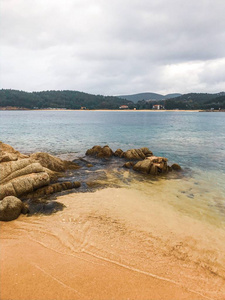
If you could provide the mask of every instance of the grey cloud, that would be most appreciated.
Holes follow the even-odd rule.
[[[187,1],[173,0],[159,0],[155,1],[145,0],[125,0],[121,1],[99,0],[48,0],[2,0],[1,7],[1,51],[2,87],[30,90],[57,89],[73,89],[86,91],[91,93],[114,94],[129,93],[146,91],[161,92],[214,91],[223,89],[225,75],[220,66],[223,65],[225,42],[224,30],[225,26],[224,14],[225,4],[223,0],[191,0]],[[193,77],[189,79],[190,73]]]

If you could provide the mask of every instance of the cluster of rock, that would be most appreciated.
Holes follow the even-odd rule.
[[[95,146],[87,151],[86,154],[92,156],[99,158],[109,158],[114,156],[128,160],[123,166],[130,169],[131,167],[135,171],[148,174],[155,175],[164,174],[169,172],[173,170],[181,170],[181,168],[178,164],[174,164],[171,166],[167,165],[168,160],[167,158],[154,156],[152,152],[146,147],[138,149],[131,149],[124,152],[122,149],[118,149],[114,152],[107,146],[102,147],[100,146]]]
[[[80,187],[80,182],[56,182],[59,177],[64,175],[66,170],[71,169],[77,169],[81,167],[74,162],[62,160],[47,153],[40,152],[29,155],[24,155],[17,151],[12,147],[4,143],[0,142],[0,221],[9,221],[17,218],[22,213],[27,213],[29,209],[19,198],[23,199],[34,199],[39,198],[63,191]],[[167,163],[167,158],[154,156],[152,152],[148,148],[132,149],[125,151],[118,149],[114,152],[109,146],[95,146],[87,151],[85,155],[95,157],[108,159],[114,157],[118,157],[127,161],[122,166],[138,172],[154,175],[164,174],[174,170],[180,170],[181,168],[178,164],[174,164],[170,167]],[[85,160],[83,160],[88,168],[94,166]]]
[[[27,209],[19,197],[25,197],[26,195],[33,196],[41,196],[64,190],[78,187],[80,183],[73,183],[69,182],[51,184],[69,168],[80,168],[77,164],[68,161],[64,161],[47,153],[35,153],[29,156],[28,155],[24,155],[17,151],[12,147],[4,143],[0,142],[0,216],[0,220],[5,221],[11,220],[17,218],[21,212],[27,213]]]

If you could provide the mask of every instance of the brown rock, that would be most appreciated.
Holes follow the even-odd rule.
[[[124,159],[135,160],[141,160],[145,159],[145,158],[153,155],[153,154],[149,149],[145,147],[145,148],[136,149],[132,149],[128,150],[127,151],[123,153],[122,157],[126,158]]]
[[[42,166],[52,171],[57,172],[64,172],[69,168],[74,168],[76,169],[80,167],[75,163],[68,161],[62,160],[59,158],[51,155],[47,153],[39,152],[37,153],[35,153],[30,156],[31,160],[34,161],[34,160],[39,162]]]
[[[22,210],[24,207],[23,202],[19,199],[13,196],[9,196],[0,201],[0,221],[10,221],[16,219],[20,215]]]
[[[99,146],[95,146],[92,148],[86,151],[86,155],[94,156],[100,158],[108,158],[112,157],[114,153],[113,152],[111,148],[110,149],[108,145],[107,145],[103,147]]]
[[[75,182],[74,183],[74,188],[79,188],[81,185],[81,183],[77,181]]]
[[[123,151],[122,149],[117,149],[114,154],[116,157],[122,157],[124,152]]]
[[[132,162],[126,162],[123,166],[124,168],[128,168],[129,169],[133,167],[134,165],[134,163]]]
[[[39,172],[41,173],[34,173],[22,176],[15,178],[8,182],[0,185],[0,199],[2,199],[7,196],[16,196],[18,197],[34,191],[35,190],[50,183],[49,175],[48,174],[44,172]]]
[[[63,191],[63,190],[67,190],[75,188],[79,188],[81,185],[81,183],[79,182],[61,182],[59,183],[55,183],[38,189],[34,192],[30,194],[26,195],[26,198],[35,198],[42,197]]]
[[[98,153],[99,152],[102,150],[102,147],[97,145],[95,146],[94,146],[90,149],[87,150],[86,153],[87,156],[96,156]]]
[[[176,164],[174,164],[170,167],[174,170],[179,171],[182,169],[180,165],[175,163]]]
[[[149,174],[150,172],[151,166],[153,165],[152,162],[146,159],[141,161],[140,161],[136,163],[133,167],[133,170],[143,173],[145,173]]]
[[[161,173],[166,173],[168,172],[167,159],[163,157],[150,156],[152,157],[148,157],[145,159],[136,163],[133,167],[133,170],[143,173],[154,175],[157,175]]]
[[[5,162],[18,160],[19,159],[28,158],[28,156],[26,155],[21,154],[20,152],[15,150],[14,148],[9,145],[5,144],[1,142],[0,143],[0,162]]]
[[[37,173],[42,172],[44,171],[43,167],[38,163],[37,162],[33,163],[30,159],[21,159],[15,161],[5,162],[0,164],[0,181],[2,184],[15,178],[33,173]]]

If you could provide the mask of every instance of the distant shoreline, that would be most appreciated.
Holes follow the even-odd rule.
[[[205,112],[205,110],[150,110],[146,109],[142,110],[126,109],[111,109],[113,110],[107,109],[93,109],[89,110],[89,109],[84,110],[78,109],[32,109],[20,108],[14,109],[0,108],[0,111],[105,111],[110,112],[114,111],[118,112]],[[222,112],[217,110],[215,111],[212,112]],[[210,112],[212,111],[207,111]]]

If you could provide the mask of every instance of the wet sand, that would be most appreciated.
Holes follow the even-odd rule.
[[[150,195],[139,182],[138,188],[108,188],[92,193],[80,193],[61,196],[57,200],[65,204],[66,208],[62,211],[50,216],[36,216],[28,217],[21,215],[17,220],[7,223],[1,223],[1,286],[0,300],[27,300],[122,299],[163,299],[167,300],[194,299],[225,299],[225,243],[225,230],[218,226],[182,213],[165,201],[157,201],[157,193]]]

